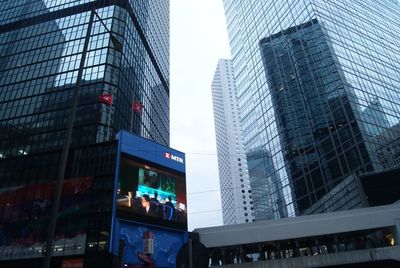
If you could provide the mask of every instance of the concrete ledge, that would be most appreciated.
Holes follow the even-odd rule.
[[[207,248],[257,243],[262,242],[275,241],[341,233],[354,231],[396,226],[396,219],[400,213],[400,202],[390,205],[350,210],[344,211],[287,218],[276,220],[271,220],[242,224],[215,227],[201,228],[194,231],[200,234],[200,240]]]

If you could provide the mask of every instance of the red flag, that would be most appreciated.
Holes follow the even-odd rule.
[[[134,112],[139,113],[141,113],[143,108],[142,103],[140,101],[136,100],[136,101],[132,103],[132,107]]]
[[[113,98],[112,94],[103,94],[99,96],[99,100],[102,104],[103,103],[110,105],[112,104]]]

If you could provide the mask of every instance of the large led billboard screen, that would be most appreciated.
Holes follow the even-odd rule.
[[[117,182],[116,213],[117,218],[136,221],[168,227],[176,229],[187,229],[187,207],[185,177],[184,173],[179,172],[175,170],[123,153],[120,157]]]

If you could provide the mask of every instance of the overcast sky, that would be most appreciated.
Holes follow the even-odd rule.
[[[230,53],[222,0],[171,0],[170,13],[171,22],[170,43],[170,57],[171,85],[170,103],[171,147],[186,153],[186,168],[189,220],[189,230],[201,227],[221,225],[222,221],[217,163],[215,133],[212,108],[211,83],[219,58],[230,58]]]

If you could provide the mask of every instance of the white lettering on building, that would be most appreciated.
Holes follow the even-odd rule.
[[[183,163],[183,158],[176,156],[170,153],[166,153],[164,154],[165,158],[167,158],[183,164],[184,162]]]

